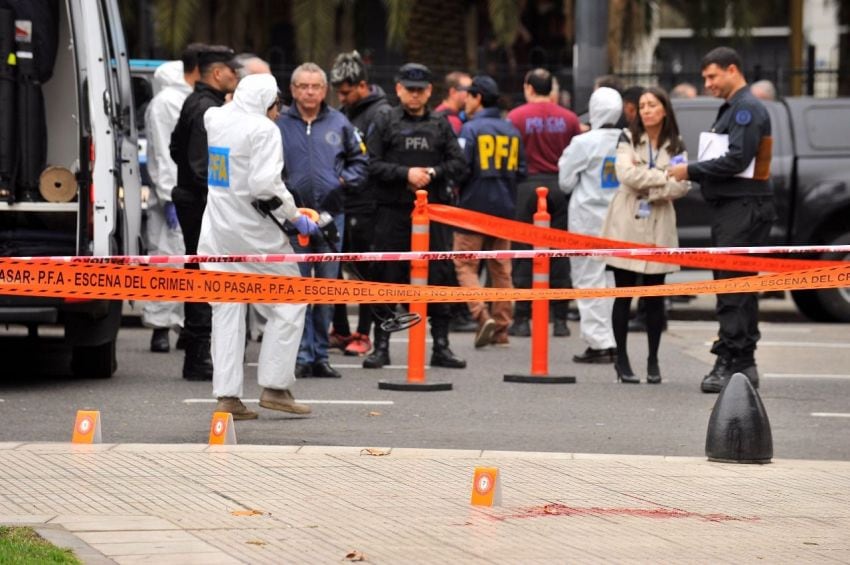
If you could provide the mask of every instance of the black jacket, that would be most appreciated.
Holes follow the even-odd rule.
[[[195,85],[194,90],[187,98],[182,107],[179,119],[171,138],[170,153],[178,168],[177,186],[205,201],[207,192],[208,156],[207,134],[204,125],[204,114],[207,109],[224,105],[226,94],[198,80]]]
[[[344,107],[340,109],[359,132],[361,139],[365,141],[371,133],[380,117],[390,112],[392,108],[388,102],[383,89],[376,85],[370,85],[370,93],[351,107]],[[375,211],[375,194],[373,186],[374,182],[368,177],[359,190],[345,192],[345,210],[346,214],[361,213],[369,213]]]
[[[428,187],[429,202],[444,203],[451,202],[452,196],[450,188],[451,184],[460,184],[468,174],[465,158],[451,127],[446,118],[427,112],[422,116],[411,116],[400,106],[383,115],[366,139],[370,157],[369,167],[370,179],[374,184],[377,205],[413,208],[415,193],[408,188],[407,177],[410,167],[434,167],[436,176]]]
[[[731,99],[720,106],[716,120],[711,130],[713,133],[727,134],[729,138],[728,151],[724,156],[714,159],[700,162],[694,162],[688,165],[688,175],[690,179],[700,183],[702,192],[706,200],[712,200],[751,196],[767,196],[771,194],[769,179],[742,178],[734,176],[745,170],[757,155],[760,145],[771,138],[771,124],[769,114],[762,102],[753,96],[747,85],[733,95]]]

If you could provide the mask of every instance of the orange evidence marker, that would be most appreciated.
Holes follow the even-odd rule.
[[[77,413],[72,438],[72,443],[86,444],[101,443],[101,424],[99,411],[92,411],[78,410]]]
[[[209,437],[209,445],[234,445],[237,443],[236,439],[232,414],[229,412],[215,412],[212,418]]]
[[[471,504],[477,506],[497,506],[501,505],[501,483],[499,479],[499,472],[498,468],[492,467],[476,467],[474,473],[471,500]]]

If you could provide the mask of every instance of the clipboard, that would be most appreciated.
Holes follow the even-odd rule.
[[[719,158],[725,155],[728,151],[728,134],[720,134],[708,132],[701,132],[699,138],[698,157],[698,161],[702,162]],[[745,170],[733,176],[743,178],[754,178],[756,160],[754,157]]]

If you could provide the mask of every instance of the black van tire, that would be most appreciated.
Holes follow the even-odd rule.
[[[836,322],[850,323],[850,284],[846,288],[833,288],[816,291],[819,303],[822,308],[831,321]],[[821,258],[825,260],[838,261],[846,261],[850,260],[850,253],[843,253],[838,252],[823,254]],[[846,233],[831,241],[829,245],[850,245],[850,233]]]
[[[791,290],[792,298],[796,306],[805,317],[814,322],[829,322],[833,321],[828,313],[822,305],[818,295],[819,291],[811,290]]]
[[[101,345],[95,346],[79,346],[73,347],[71,364],[72,374],[77,378],[87,378],[102,379],[111,378],[117,368],[116,345],[116,341],[113,340]]]

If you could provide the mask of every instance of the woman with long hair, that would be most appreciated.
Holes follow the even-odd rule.
[[[684,195],[690,184],[667,178],[667,169],[673,164],[686,161],[687,157],[669,97],[663,89],[651,86],[640,97],[637,117],[623,133],[617,148],[616,171],[620,186],[611,203],[602,231],[602,237],[611,239],[665,247],[676,247],[678,243],[675,212],[672,201]],[[667,273],[679,270],[676,265],[647,261],[636,258],[612,257],[606,259],[607,268],[613,271],[616,287],[663,284]],[[615,368],[619,382],[636,384],[641,381],[631,368],[627,348],[628,321],[631,298],[625,297],[615,299],[612,316],[612,323],[617,349]],[[664,297],[646,297],[646,319],[648,343],[647,384],[661,383],[661,373],[658,362],[658,352],[664,320]]]

